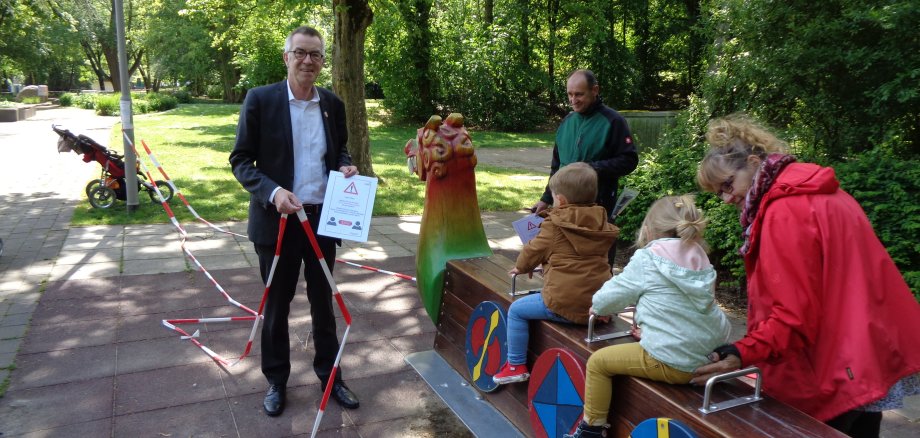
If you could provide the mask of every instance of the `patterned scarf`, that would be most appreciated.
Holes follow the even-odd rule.
[[[739,252],[743,256],[749,251],[750,247],[751,226],[757,214],[761,200],[764,195],[770,188],[781,171],[789,164],[796,161],[794,156],[783,154],[770,154],[761,164],[755,175],[752,186],[746,195],[743,209],[740,216],[740,220],[743,230],[743,234],[744,242]]]

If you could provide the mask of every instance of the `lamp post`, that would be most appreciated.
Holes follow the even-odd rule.
[[[126,49],[123,0],[114,0],[116,33],[121,97],[120,102],[120,115],[124,132],[123,141],[125,155],[125,176],[127,209],[129,213],[138,210],[138,187],[136,170],[137,160],[133,147],[134,140],[133,129],[133,119]]]

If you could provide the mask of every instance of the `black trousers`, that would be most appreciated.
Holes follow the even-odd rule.
[[[883,415],[881,412],[870,412],[851,410],[827,422],[826,424],[847,435],[854,438],[878,438],[880,433],[880,426]]]
[[[332,370],[339,347],[331,288],[327,280],[313,248],[296,215],[289,215],[283,240],[282,249],[265,305],[264,320],[261,337],[262,371],[269,383],[285,387],[291,371],[289,326],[288,321],[290,306],[297,288],[302,261],[312,322],[312,337],[316,352],[313,361],[314,371],[324,387]],[[254,245],[259,259],[260,270],[263,282],[267,280],[276,248],[270,245]],[[335,239],[315,235],[330,271],[335,265]],[[308,215],[310,225],[315,234],[317,229],[319,214]],[[342,381],[341,369],[338,371],[336,381]]]

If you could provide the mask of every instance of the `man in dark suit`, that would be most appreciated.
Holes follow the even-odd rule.
[[[230,161],[235,177],[250,194],[248,235],[257,252],[263,282],[267,279],[275,253],[281,213],[293,214],[302,209],[307,213],[312,230],[317,230],[329,172],[335,169],[350,177],[358,173],[346,148],[347,138],[344,104],[334,93],[314,85],[324,63],[324,42],[318,31],[310,27],[298,27],[285,40],[283,57],[287,70],[287,80],[249,90],[240,113],[235,146],[230,155]],[[262,371],[270,385],[263,404],[266,415],[279,416],[285,408],[286,388],[291,369],[288,318],[302,261],[312,320],[312,335],[315,348],[313,367],[324,389],[339,348],[330,285],[304,231],[295,221],[286,226],[280,255],[264,310],[264,321],[261,338]],[[356,409],[360,402],[344,383],[339,369],[331,394],[345,408]],[[316,235],[328,268],[332,269],[335,263],[335,239]]]

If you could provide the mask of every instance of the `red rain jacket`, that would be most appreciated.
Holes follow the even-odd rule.
[[[805,163],[793,163],[783,170],[761,201],[759,210],[752,226],[752,246],[745,258],[749,299],[747,335],[735,344],[745,365],[757,365],[763,370],[763,388],[766,393],[805,412],[821,421],[827,421],[845,412],[883,397],[895,382],[920,370],[920,307],[856,201],[839,187],[833,169]]]

